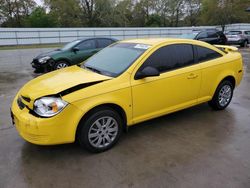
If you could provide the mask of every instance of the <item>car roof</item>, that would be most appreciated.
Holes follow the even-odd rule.
[[[228,30],[225,32],[241,32],[248,31],[250,30]]]
[[[109,37],[91,37],[91,38],[77,39],[83,41],[87,40],[100,39],[107,39],[115,41],[119,41],[117,39]]]
[[[141,39],[131,39],[120,41],[122,43],[133,43],[152,45],[152,46],[155,45],[163,43],[178,42],[195,43],[193,42],[195,41],[191,39],[187,39],[173,38],[143,38]],[[198,42],[199,41],[197,41],[194,42]]]
[[[205,29],[193,29],[192,32],[202,32],[206,31],[209,32],[213,31],[214,32],[218,32],[219,30],[215,28],[207,28]]]

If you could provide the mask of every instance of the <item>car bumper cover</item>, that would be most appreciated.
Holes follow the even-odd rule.
[[[34,144],[41,145],[51,145],[58,144],[71,143],[75,141],[75,135],[78,123],[80,122],[79,117],[81,117],[81,111],[77,108],[70,104],[61,112],[55,116],[50,118],[45,118],[37,117],[31,114],[29,109],[25,107],[25,108],[21,109],[18,105],[17,100],[17,96],[13,102],[11,109],[11,115],[13,123],[21,137],[27,141]]]

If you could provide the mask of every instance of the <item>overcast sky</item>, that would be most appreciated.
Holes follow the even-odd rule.
[[[42,5],[42,0],[34,0],[38,5]]]

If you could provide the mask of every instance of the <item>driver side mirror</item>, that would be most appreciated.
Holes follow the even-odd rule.
[[[72,51],[76,53],[78,51],[79,51],[81,50],[77,47],[73,47],[72,50]]]
[[[149,66],[148,66],[144,68],[143,69],[138,71],[135,75],[135,80],[142,79],[148,77],[152,77],[159,76],[160,74],[160,73],[156,68]]]

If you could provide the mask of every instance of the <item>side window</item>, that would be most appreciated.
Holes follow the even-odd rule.
[[[201,62],[207,61],[210,60],[221,57],[222,55],[219,53],[213,50],[206,48],[207,47],[196,46],[197,52],[198,61]]]
[[[197,39],[203,39],[208,37],[208,36],[207,32],[202,32],[198,34]]]
[[[85,41],[81,43],[77,46],[80,50],[85,50],[97,48],[95,46],[95,40],[88,40],[86,41]]]
[[[99,39],[97,40],[98,42],[98,48],[104,48],[110,45],[112,42],[110,39]]]
[[[211,38],[217,38],[219,36],[214,32],[208,32],[208,37]]]
[[[140,70],[146,67],[146,66],[150,66],[154,67],[159,70],[160,73],[175,69],[190,65],[194,63],[194,60],[193,49],[192,45],[186,44],[177,44],[175,45],[171,45],[163,47],[154,52],[144,63],[140,69]]]
[[[250,35],[250,31],[245,31],[246,36],[247,35]]]

